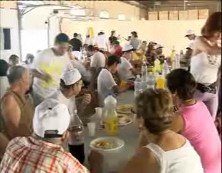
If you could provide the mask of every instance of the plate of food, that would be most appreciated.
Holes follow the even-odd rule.
[[[120,105],[117,107],[117,111],[118,113],[127,114],[131,114],[132,113],[133,105],[127,104],[123,104],[125,105]]]
[[[132,123],[133,122],[133,118],[130,116],[125,114],[121,114],[119,112],[117,116],[118,120],[118,126],[125,126]],[[105,124],[103,120],[100,125],[102,129],[103,127],[104,129],[104,124]]]
[[[119,149],[123,147],[124,145],[124,141],[121,139],[114,137],[102,137],[98,138],[90,142],[90,148],[98,151],[114,151]]]

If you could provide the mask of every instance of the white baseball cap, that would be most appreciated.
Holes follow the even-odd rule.
[[[33,129],[35,134],[43,138],[50,138],[61,137],[68,128],[70,123],[70,115],[67,106],[58,102],[57,100],[53,99],[46,99],[35,108],[35,111],[33,119]]]
[[[133,50],[133,49],[132,45],[128,44],[126,44],[123,49],[122,51],[124,52]]]
[[[71,85],[75,83],[81,79],[81,75],[79,71],[77,70],[79,69],[73,68],[72,69],[66,70],[63,74],[61,79],[64,81],[65,85]]]
[[[189,29],[188,31],[187,29],[187,32],[185,36],[186,37],[190,35],[195,34],[194,31]]]
[[[154,49],[163,48],[163,46],[159,44],[155,44],[157,45],[154,45],[153,49],[154,47]]]

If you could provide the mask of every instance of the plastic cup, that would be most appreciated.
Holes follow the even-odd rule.
[[[97,107],[95,108],[96,114],[96,116],[101,119],[102,118],[103,108],[101,107]]]
[[[90,122],[88,123],[87,124],[88,130],[89,132],[89,136],[93,137],[94,136],[95,136],[96,127],[96,123],[94,122]]]

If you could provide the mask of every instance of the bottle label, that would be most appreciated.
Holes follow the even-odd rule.
[[[113,135],[117,134],[118,130],[118,122],[117,117],[113,117],[115,118],[112,118],[106,121],[105,124],[105,129],[108,134]]]

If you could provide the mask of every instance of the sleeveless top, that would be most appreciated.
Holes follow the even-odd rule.
[[[22,97],[18,94],[13,91],[9,90],[5,93],[5,94],[2,99],[3,99],[9,95],[12,95],[15,99],[21,111],[21,116],[19,124],[18,129],[25,126],[29,129],[28,135],[31,135],[32,131],[32,121],[34,112],[34,108],[31,102],[29,95],[26,95],[24,98]],[[0,114],[0,131],[7,136],[10,141],[10,139],[7,129],[4,123],[3,117]]]
[[[152,152],[159,163],[160,167],[161,168],[160,173],[203,173],[203,170],[200,159],[198,155],[188,141],[186,141],[186,143],[180,148],[168,151],[165,151],[157,145],[153,143],[151,143],[146,146],[145,147],[149,149]]]
[[[219,68],[221,65],[221,55],[209,55],[204,52],[202,52],[196,55],[191,58],[191,67],[190,71],[194,77],[197,82],[207,86],[217,81],[217,77]]]

